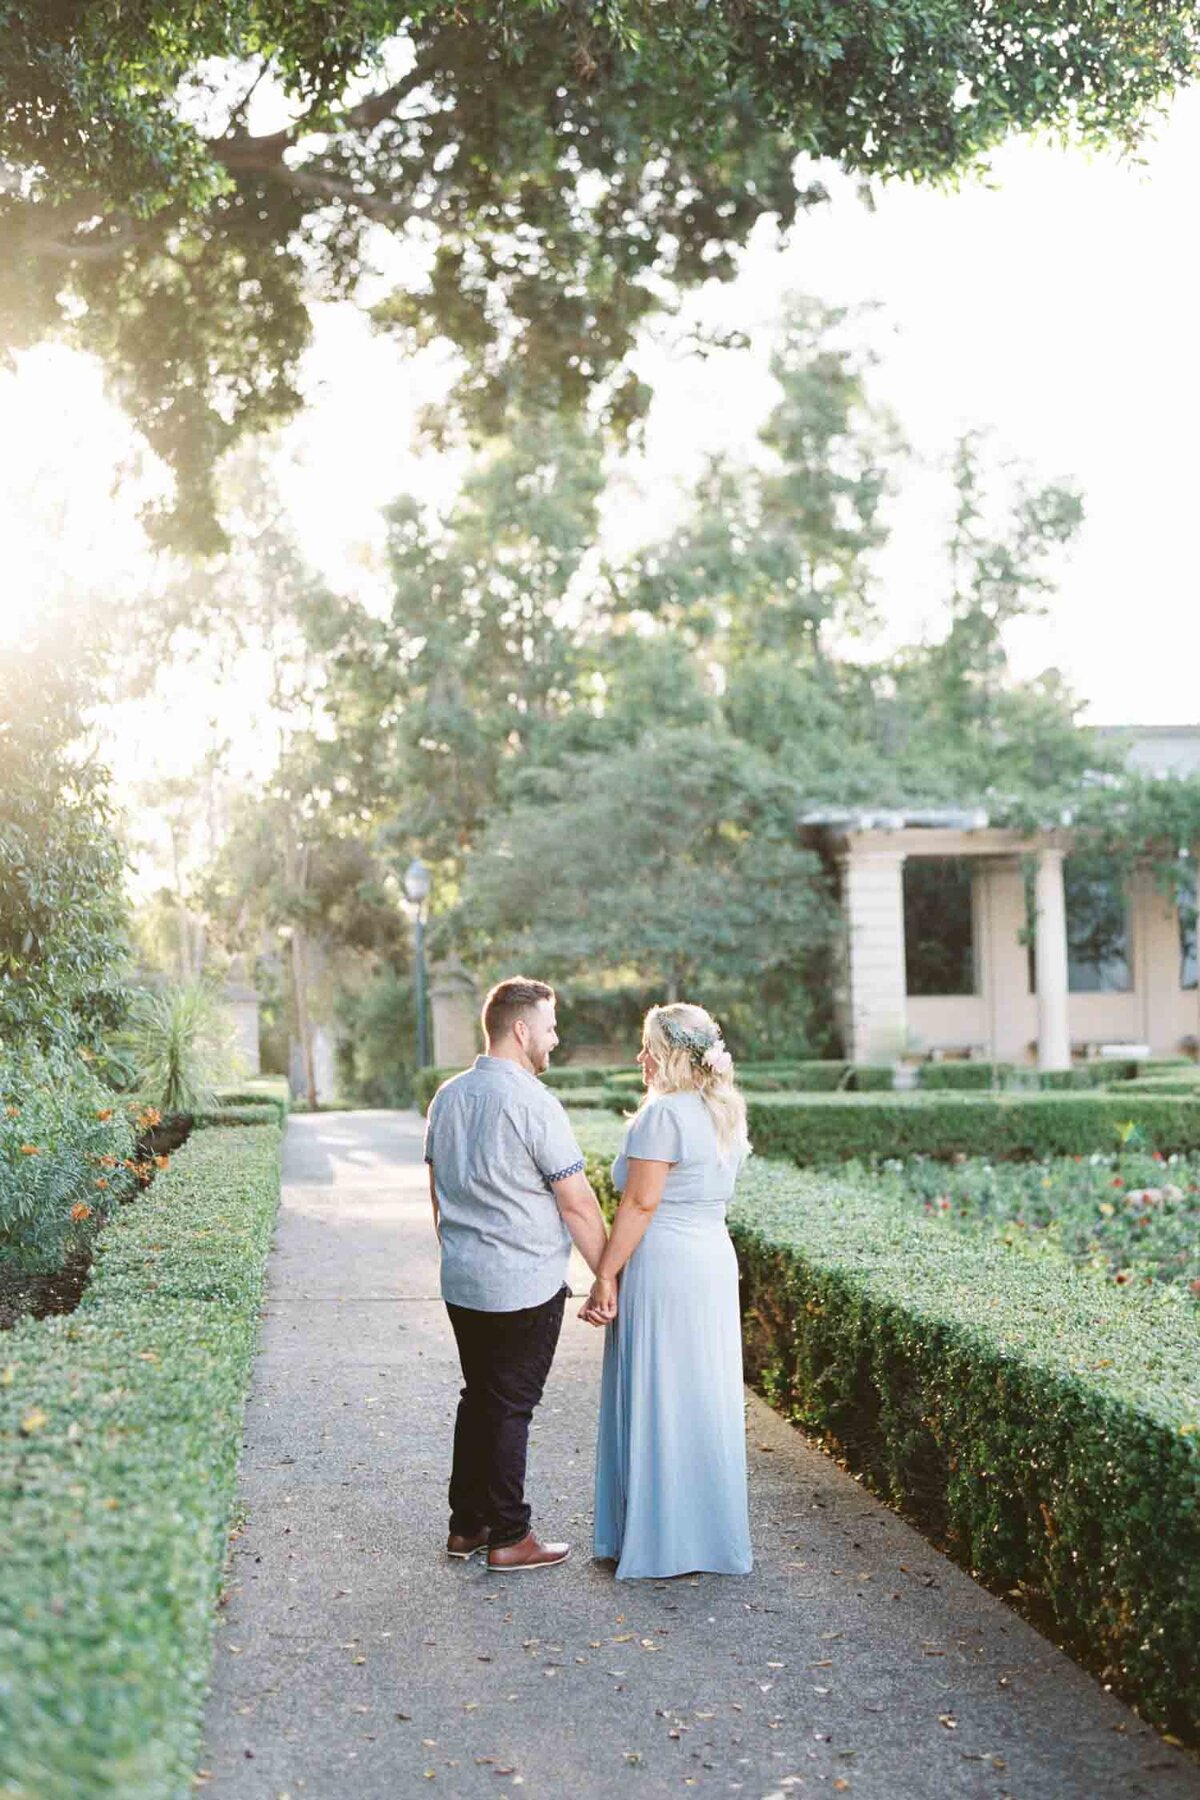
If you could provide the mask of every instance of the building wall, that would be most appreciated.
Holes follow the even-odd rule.
[[[1024,893],[1018,859],[980,858],[976,866],[976,919],[980,993],[971,996],[907,997],[908,1045],[916,1054],[965,1051],[1015,1063],[1036,1060],[1037,1002],[1029,981],[1027,951],[1018,934],[1024,927]],[[1071,1043],[1077,1054],[1088,1046],[1106,1042],[1147,1043],[1155,1054],[1177,1054],[1188,1037],[1200,1037],[1200,993],[1180,988],[1178,928],[1174,910],[1147,871],[1136,877],[1130,897],[1132,987],[1126,992],[1068,994]]]

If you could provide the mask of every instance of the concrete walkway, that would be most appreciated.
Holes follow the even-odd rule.
[[[753,1397],[748,1412],[755,1573],[620,1584],[590,1557],[590,1507],[600,1336],[569,1313],[545,1400],[534,1421],[529,1490],[540,1529],[572,1540],[572,1559],[557,1571],[506,1577],[444,1559],[445,1491],[458,1374],[451,1334],[440,1302],[417,1115],[377,1113],[294,1117],[287,1130],[284,1199],[270,1269],[261,1348],[248,1410],[239,1492],[247,1520],[230,1553],[229,1600],[220,1622],[198,1789],[229,1800],[390,1800],[424,1793],[506,1800],[742,1793],[756,1800],[837,1792],[872,1800],[1125,1800],[1142,1795],[1200,1800],[1200,1764],[1175,1749]]]

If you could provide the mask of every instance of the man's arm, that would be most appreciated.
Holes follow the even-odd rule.
[[[599,1203],[585,1172],[579,1171],[551,1184],[558,1209],[573,1241],[594,1274],[607,1243],[607,1233]]]
[[[433,1163],[427,1163],[433,1219],[435,1233],[440,1244],[440,1209],[437,1195]]]

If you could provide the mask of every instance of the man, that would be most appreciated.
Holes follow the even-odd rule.
[[[559,1336],[569,1286],[565,1280],[572,1238],[594,1273],[607,1241],[603,1218],[563,1106],[539,1080],[557,1040],[555,991],[545,983],[517,977],[500,982],[486,996],[482,1016],[486,1050],[468,1071],[442,1084],[430,1105],[425,1141],[434,1223],[441,1247],[441,1290],[456,1337],[464,1382],[455,1424],[447,1552],[464,1559],[486,1549],[488,1569],[501,1572],[547,1568],[567,1560],[569,1545],[538,1541],[524,1493],[528,1432],[533,1410],[540,1400]]]

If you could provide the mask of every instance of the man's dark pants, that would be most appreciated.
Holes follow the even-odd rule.
[[[449,1489],[451,1533],[471,1536],[488,1525],[492,1545],[516,1543],[530,1531],[531,1512],[524,1498],[528,1434],[533,1409],[540,1402],[559,1337],[569,1288],[564,1284],[558,1293],[541,1305],[510,1312],[484,1312],[447,1303],[464,1378],[455,1426],[452,1476]]]

